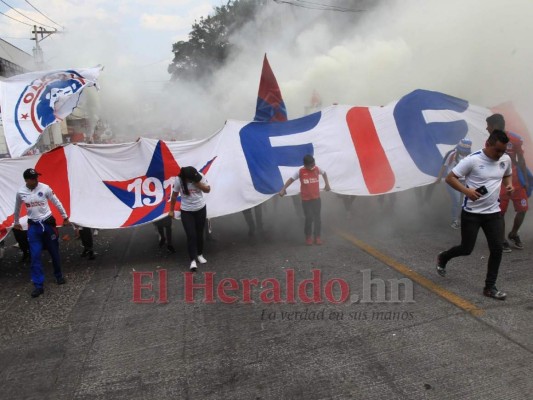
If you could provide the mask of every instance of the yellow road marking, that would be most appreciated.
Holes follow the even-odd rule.
[[[437,284],[414,271],[407,266],[398,262],[392,258],[382,253],[378,250],[348,233],[343,231],[337,230],[337,234],[346,240],[350,242],[364,251],[402,274],[408,278],[422,286],[441,297],[463,310],[475,316],[480,316],[485,312],[472,303]]]

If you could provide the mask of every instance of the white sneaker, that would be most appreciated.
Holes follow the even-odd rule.
[[[200,264],[204,264],[208,262],[207,261],[203,256],[203,254],[202,256],[201,254],[197,256],[197,260]]]
[[[190,266],[190,270],[193,272],[197,270],[197,265],[195,260],[192,260]]]
[[[99,230],[98,229],[94,229],[93,234],[93,236],[98,236],[99,232]]]
[[[460,222],[456,220],[454,220],[451,224],[451,226],[452,228],[458,230],[456,229],[460,229]]]

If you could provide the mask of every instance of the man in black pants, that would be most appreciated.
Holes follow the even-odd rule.
[[[22,258],[21,256],[20,262],[24,262],[30,259],[29,244],[27,233],[27,229],[25,230],[19,230],[13,229],[13,233],[16,241],[17,242],[22,253]]]
[[[260,204],[256,206],[242,211],[243,214],[248,227],[248,237],[255,237],[256,233],[263,234],[262,210],[262,205]],[[255,223],[254,221],[254,217],[252,213],[252,209],[255,214]]]
[[[160,237],[159,247],[163,247],[166,243],[167,249],[170,253],[175,253],[175,250],[172,244],[172,221],[173,221],[170,217],[166,216],[159,220],[154,222]]]
[[[297,171],[286,181],[279,194],[282,198],[286,193],[286,189],[295,181],[299,179],[301,184],[300,189],[300,195],[302,202],[302,207],[305,215],[304,232],[306,236],[306,245],[313,245],[313,238],[312,234],[314,234],[314,242],[317,246],[322,244],[321,236],[321,205],[319,181],[319,175],[322,175],[325,183],[324,191],[331,190],[326,172],[316,166],[314,157],[308,153],[303,159],[304,166]]]
[[[80,227],[79,229],[80,234],[80,238],[82,242],[84,249],[80,256],[85,258],[87,255],[89,260],[94,260],[95,256],[93,248],[93,234],[92,229],[85,227]]]
[[[511,158],[505,153],[509,139],[503,130],[494,130],[486,141],[485,148],[471,154],[459,162],[446,177],[446,182],[453,188],[461,192],[465,195],[461,217],[461,244],[438,254],[436,268],[439,275],[444,277],[446,273],[446,265],[452,258],[471,254],[474,248],[478,232],[481,227],[486,237],[490,252],[484,290],[483,295],[504,301],[506,294],[495,287],[499,268],[502,257],[502,243],[501,239],[503,226],[499,203],[499,197],[502,180],[507,193],[513,193]],[[465,185],[461,183],[459,179],[465,177]]]

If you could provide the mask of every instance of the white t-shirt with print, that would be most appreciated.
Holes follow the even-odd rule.
[[[181,195],[181,210],[186,211],[197,211],[203,208],[206,204],[205,199],[201,190],[191,182],[188,182],[187,185],[190,195],[183,194],[183,182],[180,177],[176,177],[173,187],[173,191]],[[199,173],[202,177],[200,182],[208,186],[208,182],[203,174]]]
[[[471,213],[484,214],[496,213],[500,211],[499,200],[500,190],[503,177],[512,175],[511,159],[506,153],[497,161],[490,158],[481,150],[480,150],[464,158],[452,171],[456,176],[465,178],[465,185],[470,188],[478,188],[482,186],[486,187],[488,193],[484,195],[475,201],[470,200],[465,196],[463,207],[464,210]]]
[[[26,206],[28,218],[33,221],[43,221],[52,215],[52,212],[47,201],[50,200],[56,207],[63,218],[67,218],[67,214],[62,204],[53,191],[48,185],[39,182],[34,189],[30,189],[25,185],[18,190],[16,196],[14,218],[14,223],[19,224],[19,220],[22,203]]]

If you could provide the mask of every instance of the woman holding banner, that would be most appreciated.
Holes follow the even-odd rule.
[[[170,207],[169,216],[174,218],[174,208],[178,194],[181,194],[181,218],[187,239],[187,245],[189,256],[191,261],[189,269],[193,272],[197,270],[197,262],[204,265],[207,261],[203,256],[203,233],[206,221],[206,203],[202,193],[210,193],[210,187],[205,177],[192,166],[182,167],[173,185],[173,190],[170,201]]]

